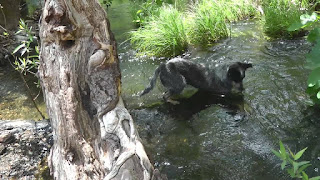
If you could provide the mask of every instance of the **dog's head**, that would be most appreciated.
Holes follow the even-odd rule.
[[[227,73],[227,77],[228,81],[230,81],[232,86],[232,90],[230,91],[238,93],[243,91],[244,90],[242,81],[245,77],[245,73],[246,69],[253,67],[251,63],[245,63],[237,62],[232,64],[228,67]]]

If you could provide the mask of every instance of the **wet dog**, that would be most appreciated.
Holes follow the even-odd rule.
[[[140,96],[144,95],[148,93],[154,88],[156,81],[159,75],[162,84],[167,90],[163,97],[166,102],[170,102],[174,104],[179,103],[176,101],[174,101],[170,98],[174,95],[180,94],[186,86],[186,85],[190,85],[203,91],[211,92],[216,94],[225,95],[232,93],[240,93],[244,90],[243,87],[243,82],[242,82],[245,77],[245,73],[246,69],[252,67],[252,63],[247,63],[237,62],[227,65],[221,65],[217,67],[213,68],[207,67],[204,65],[180,58],[174,58],[165,63],[161,64],[155,71],[154,75],[151,80],[149,84],[140,95]]]

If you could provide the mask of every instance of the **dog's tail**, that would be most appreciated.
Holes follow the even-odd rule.
[[[159,68],[158,66],[157,69],[155,71],[154,75],[151,80],[149,84],[140,95],[140,97],[150,92],[154,87],[156,83],[158,77],[160,73],[161,68],[166,65],[164,64],[160,64]]]

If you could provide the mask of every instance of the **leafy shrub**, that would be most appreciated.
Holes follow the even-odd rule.
[[[206,0],[201,0],[190,9],[189,13],[183,13],[172,7],[166,5],[159,9],[158,8],[158,13],[153,13],[147,22],[143,22],[146,26],[138,28],[138,30],[131,33],[131,41],[135,46],[137,50],[150,56],[162,56],[167,57],[179,55],[184,52],[189,44],[206,46],[211,44],[216,41],[229,35],[229,31],[227,23],[255,15],[257,12],[250,0],[222,0],[218,1]]]
[[[133,10],[133,22],[137,24],[138,26],[142,26],[146,24],[145,23],[149,21],[152,16],[155,15],[153,16],[159,15],[159,9],[163,3],[163,1],[161,0],[156,1],[150,0],[148,0],[144,2],[143,3]]]
[[[287,30],[290,25],[297,21],[299,18],[303,13],[304,12],[300,9],[305,9],[307,6],[307,1],[305,0],[267,0],[262,3],[264,14],[265,14],[264,19],[264,30],[267,35],[274,38],[283,37],[287,37],[291,38],[297,36],[301,34],[301,31],[289,31]]]
[[[201,45],[206,45],[228,36],[228,30],[226,22],[226,18],[224,13],[222,9],[223,9],[223,5],[220,3],[216,3],[212,1],[208,0],[203,0],[194,6],[189,14],[188,21],[188,36],[189,40],[192,44]],[[235,18],[230,16],[234,14],[230,14],[229,18]]]
[[[279,144],[280,146],[280,150],[278,151],[272,150],[272,151],[278,158],[282,160],[281,167],[282,170],[287,169],[288,174],[293,178],[297,178],[305,180],[320,180],[320,176],[309,178],[307,174],[306,174],[304,170],[311,165],[309,162],[310,161],[303,161],[297,162],[306,150],[308,148],[305,148],[301,150],[297,153],[295,155],[289,148],[289,154],[287,151],[284,146],[282,142],[280,140]]]
[[[159,14],[159,10],[163,5],[167,5],[170,4],[175,6],[173,7],[180,7],[184,8],[184,7],[187,3],[188,0],[133,0],[134,3],[137,4],[133,9],[132,13],[133,15],[133,22],[137,24],[139,26],[143,26],[149,21],[152,16],[158,16]],[[140,2],[143,1],[145,2]]]
[[[141,27],[136,31],[131,32],[131,42],[138,51],[138,52],[142,52],[150,56],[159,56],[168,57],[175,56],[182,53],[186,50],[187,46],[187,40],[184,26],[183,21],[182,13],[176,9],[169,5],[161,7],[159,16],[153,15],[148,23],[143,27]]]
[[[17,34],[21,34],[26,38],[23,40],[21,40],[20,45],[15,48],[13,52],[14,58],[15,56],[15,61],[14,63],[16,67],[16,70],[23,74],[30,73],[35,75],[38,70],[39,60],[39,52],[37,39],[35,36],[35,32],[33,32],[32,27],[31,25],[30,29],[27,24],[21,19],[20,18],[19,25],[19,30],[15,33]]]
[[[312,70],[310,74],[307,82],[308,84],[307,92],[315,104],[320,104],[320,63],[319,59],[320,55],[320,31],[319,24],[320,16],[316,13],[315,12],[310,15],[306,14],[300,16],[300,22],[293,23],[288,29],[288,31],[293,31],[293,32],[301,29],[310,30],[310,32],[307,37],[308,41],[314,44],[312,49],[306,56],[307,64],[307,68],[311,69]]]
[[[28,84],[27,83],[24,77],[27,73],[30,73],[37,77],[36,74],[38,72],[39,60],[39,55],[38,42],[36,36],[35,38],[35,33],[32,28],[32,26],[29,28],[27,24],[21,19],[20,18],[19,25],[19,29],[16,33],[16,34],[20,34],[25,38],[20,40],[20,45],[15,48],[12,54],[15,58],[15,60],[14,64],[16,67],[15,69],[19,72],[21,79],[22,77],[23,82],[27,89],[27,93],[28,93],[32,101],[34,106],[43,119],[45,119],[45,117],[39,109],[35,101],[36,97],[34,98]],[[39,81],[36,83],[38,88],[40,85]]]
[[[188,25],[188,36],[189,40],[192,44],[199,45],[209,45],[214,42],[229,35],[229,29],[226,23],[237,21],[244,18],[253,16],[257,14],[256,8],[254,7],[252,2],[245,0],[237,0],[239,1],[231,0],[223,0],[217,1],[207,0],[203,0],[193,6],[191,12],[189,12]]]

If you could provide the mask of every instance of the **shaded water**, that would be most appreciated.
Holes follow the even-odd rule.
[[[141,98],[137,96],[149,82],[148,78],[152,76],[155,69],[159,64],[159,60],[154,60],[146,58],[137,58],[128,43],[121,43],[119,47],[122,75],[122,95],[137,125],[140,136],[154,165],[167,175],[169,179],[203,179],[234,180],[255,179],[260,180],[291,179],[286,173],[280,170],[280,161],[271,153],[271,149],[278,149],[278,142],[280,138],[294,153],[305,147],[309,148],[301,160],[311,160],[312,166],[308,168],[307,173],[311,176],[319,175],[318,169],[320,165],[320,146],[319,142],[320,128],[319,110],[308,107],[309,98],[305,92],[307,78],[309,71],[304,68],[305,56],[311,46],[303,39],[267,41],[258,22],[246,22],[233,25],[233,38],[221,41],[215,46],[206,50],[191,49],[185,56],[191,60],[208,64],[218,64],[223,62],[246,61],[253,63],[253,68],[248,70],[244,82],[245,90],[242,98],[219,98],[205,94],[197,93],[190,98],[180,100],[180,104],[175,106],[161,102],[163,89],[159,83],[156,88],[147,95]],[[118,26],[122,23],[115,18],[111,18],[111,26]],[[113,10],[108,14],[119,13],[119,9],[113,4]],[[188,94],[196,92],[191,88]],[[113,31],[117,34],[117,29],[113,29]]]
[[[4,67],[0,67],[0,120],[26,119],[38,120],[42,118],[35,108],[30,97],[27,92],[27,90],[18,72],[13,69],[10,65]],[[39,93],[40,89],[36,87],[34,83],[37,80],[34,78],[26,77],[29,86],[33,92],[33,97],[36,97],[37,93]],[[36,101],[42,114],[46,114],[45,104],[41,95],[36,99]]]

